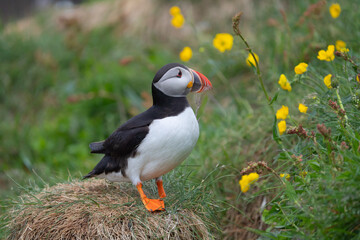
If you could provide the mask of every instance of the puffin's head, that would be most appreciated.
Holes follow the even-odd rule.
[[[190,92],[197,92],[197,93],[208,90],[212,88],[212,84],[204,75],[181,64],[177,63],[171,63],[162,67],[156,74],[153,80],[153,86],[165,94],[172,97],[182,97],[186,96]]]

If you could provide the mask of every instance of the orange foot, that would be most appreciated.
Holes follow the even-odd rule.
[[[159,211],[164,211],[165,209],[164,201],[160,199],[151,199],[147,198],[142,189],[142,184],[140,183],[138,183],[136,187],[137,187],[139,193],[143,203],[148,211],[152,212]]]
[[[160,199],[155,199],[143,198],[142,200],[147,210],[151,212],[161,211],[165,211],[165,208],[164,201]]]

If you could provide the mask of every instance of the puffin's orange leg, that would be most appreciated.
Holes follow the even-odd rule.
[[[159,197],[161,198],[165,198],[166,196],[166,194],[163,187],[163,182],[160,178],[160,180],[157,180],[156,182],[158,190]]]
[[[147,198],[147,197],[143,191],[141,182],[140,184],[139,182],[136,186],[141,198],[143,203],[148,211],[152,212],[159,211],[163,211],[165,210],[164,201],[160,199],[151,199]]]

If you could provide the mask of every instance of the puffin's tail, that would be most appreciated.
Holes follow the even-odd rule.
[[[105,149],[103,145],[104,143],[104,141],[99,141],[101,142],[94,142],[89,144],[90,150],[91,148],[91,153],[105,153]]]
[[[95,176],[94,173],[94,171],[92,171],[87,174],[88,175],[83,176],[82,180],[89,178],[91,178]]]
[[[108,166],[108,162],[112,159],[111,158],[109,155],[105,155],[101,160],[94,168],[93,170],[83,177],[83,179],[91,178],[92,177],[96,177],[96,176],[105,172],[105,168]]]

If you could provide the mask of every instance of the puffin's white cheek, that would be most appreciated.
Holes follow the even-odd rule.
[[[183,96],[187,94],[187,86],[188,82],[182,81],[182,79],[178,79],[174,80],[168,80],[159,82],[155,84],[154,85],[161,91],[167,95],[176,97]]]

